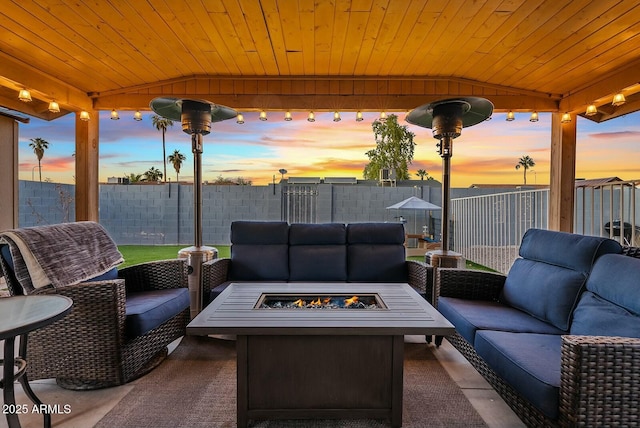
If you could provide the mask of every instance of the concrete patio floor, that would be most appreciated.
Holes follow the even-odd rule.
[[[445,340],[439,348],[434,350],[435,355],[452,378],[457,383],[471,403],[490,428],[519,428],[525,426],[491,387],[466,360],[462,355]],[[91,428],[110,410],[132,390],[135,382],[122,386],[92,391],[71,391],[63,389],[57,386],[54,380],[39,380],[30,382],[35,392],[44,402],[63,403],[70,403],[72,411],[68,414],[54,415],[52,419],[54,428]],[[42,427],[42,416],[37,414],[20,415],[21,424],[23,428]],[[16,384],[16,399],[17,403],[31,404],[20,386]],[[424,336],[405,336],[405,341],[415,343],[425,343]],[[0,428],[8,427],[4,415],[0,420]],[[171,352],[179,343],[180,339],[170,345]]]

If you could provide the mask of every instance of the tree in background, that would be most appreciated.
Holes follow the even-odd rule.
[[[152,166],[150,169],[143,174],[144,177],[143,181],[152,182],[157,182],[161,180],[163,176],[163,173],[159,170]]]
[[[424,180],[426,176],[427,181],[432,180],[434,180],[435,179],[431,176],[429,174],[426,170],[422,169],[418,169],[416,173],[416,176],[420,177],[421,180]]]
[[[180,150],[175,149],[173,154],[169,155],[167,159],[170,163],[171,162],[176,172],[176,182],[179,182],[179,174],[181,167],[182,163],[186,160],[185,156],[178,151]]]
[[[39,177],[39,181],[42,182],[41,165],[41,159],[43,158],[45,150],[48,149],[49,142],[39,137],[30,140],[29,147],[32,148],[37,157],[38,161]]]
[[[129,183],[136,183],[142,181],[143,174],[140,174],[130,173],[128,177],[127,178],[129,179]]]
[[[364,179],[371,180],[378,180],[381,169],[387,168],[395,171],[397,180],[405,180],[409,179],[408,165],[412,162],[413,158],[415,145],[414,138],[415,134],[409,131],[407,125],[399,125],[397,119],[396,115],[391,114],[385,119],[378,119],[373,122],[372,126],[376,143],[376,148],[366,152],[370,162],[365,167],[363,173]]]
[[[535,162],[534,161],[530,156],[526,155],[523,155],[519,160],[518,164],[515,166],[516,170],[520,169],[521,167],[523,168],[524,176],[524,185],[528,184],[527,183],[526,176],[528,168],[529,169],[535,166]]]
[[[156,115],[152,115],[152,124],[157,130],[162,132],[163,159],[164,169],[164,174],[160,177],[165,177],[165,183],[166,181],[166,159],[167,161],[165,138],[166,132],[169,126],[173,126],[173,121],[169,119]]]

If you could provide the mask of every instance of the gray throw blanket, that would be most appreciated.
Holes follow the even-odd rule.
[[[76,284],[106,273],[124,261],[114,242],[100,224],[86,221],[8,230],[0,233],[0,243],[9,244],[16,278],[27,295],[35,289],[47,286],[60,287]]]

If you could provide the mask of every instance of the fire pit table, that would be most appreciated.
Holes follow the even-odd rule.
[[[395,428],[402,425],[404,334],[447,335],[454,333],[454,327],[408,284],[386,283],[233,283],[187,325],[187,333],[194,335],[237,335],[237,426],[245,428],[251,419],[323,419],[327,418],[388,419]]]

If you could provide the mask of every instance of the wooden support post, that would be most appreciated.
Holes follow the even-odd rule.
[[[551,138],[551,161],[549,207],[549,229],[558,231],[573,232],[574,218],[575,165],[576,161],[576,124],[577,118],[576,114],[571,114],[571,121],[567,123],[561,123],[562,113],[552,113]]]
[[[17,121],[11,118],[0,115],[0,150],[3,154],[0,157],[0,185],[0,231],[18,227],[18,130],[19,125]]]
[[[79,119],[80,113],[76,111],[76,173],[75,180],[76,184],[75,199],[75,221],[99,221],[98,207],[99,205],[99,183],[98,179],[99,161],[99,111],[90,111],[90,121],[84,121]]]

